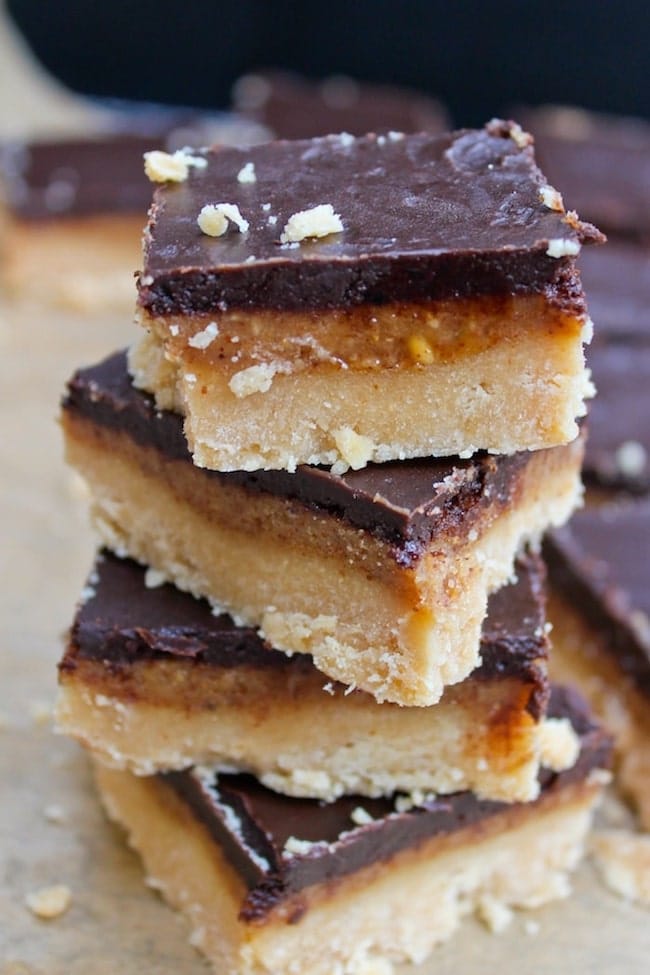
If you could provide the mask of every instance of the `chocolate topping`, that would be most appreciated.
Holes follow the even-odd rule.
[[[531,147],[518,145],[509,123],[494,121],[480,131],[465,130],[442,136],[420,134],[398,138],[369,136],[354,140],[338,135],[310,141],[270,143],[245,150],[208,151],[206,168],[194,168],[184,183],[160,187],[151,212],[139,301],[153,315],[217,313],[230,307],[284,309],[343,308],[365,303],[376,304],[473,296],[541,293],[554,303],[577,314],[584,313],[584,301],[572,257],[547,255],[550,240],[568,241],[572,245],[602,238],[595,229],[545,207],[539,192],[545,179],[535,166]],[[280,234],[293,213],[329,203],[342,220],[344,231],[316,240],[304,240],[297,246],[280,246]],[[204,205],[221,202],[235,203],[250,226],[246,234],[231,230],[217,239],[200,232],[196,218]],[[254,163],[256,182],[240,183],[236,177],[246,163]]]
[[[348,78],[337,77],[329,78],[317,84],[287,72],[268,70],[241,77],[236,83],[233,92],[233,102],[236,110],[268,128],[276,139],[304,139],[344,132],[360,136],[370,132],[385,133],[391,130],[402,132],[442,132],[446,127],[446,115],[440,103],[420,93],[390,86],[358,83]]]
[[[650,595],[647,566],[650,549],[650,502],[639,502],[586,509],[573,516],[570,526],[553,531],[544,543],[551,581],[603,636],[620,669],[632,679],[643,693],[650,696]]]
[[[145,570],[134,562],[102,551],[90,575],[86,589],[89,598],[79,606],[72,629],[69,650],[61,664],[61,670],[74,670],[78,658],[100,660],[113,669],[151,659],[181,658],[219,667],[275,668],[288,672],[315,670],[308,654],[296,654],[291,657],[270,648],[254,628],[236,625],[228,614],[215,615],[206,601],[182,592],[169,583],[149,589],[145,583]],[[533,685],[528,710],[537,719],[543,714],[549,693],[543,662],[548,654],[545,634],[544,566],[538,558],[530,556],[519,560],[517,567],[517,582],[504,587],[490,598],[487,616],[483,623],[480,648],[482,663],[471,675],[477,679],[517,677]]]
[[[650,124],[642,120],[601,115],[571,108],[550,108],[523,110],[515,115],[534,135],[537,160],[553,185],[562,192],[566,205],[579,211],[586,219],[595,221],[605,232],[648,238],[650,234]]]
[[[375,464],[338,476],[318,467],[300,467],[294,474],[284,471],[218,472],[195,468],[197,475],[237,485],[251,492],[262,492],[297,501],[312,509],[324,511],[391,544],[395,559],[407,566],[416,561],[433,538],[445,532],[455,534],[468,531],[485,506],[496,503],[505,507],[517,494],[520,475],[533,456],[527,451],[509,456],[476,455],[470,459],[423,459]],[[70,381],[63,409],[79,414],[96,424],[121,431],[140,445],[154,448],[173,460],[192,463],[183,433],[182,418],[175,413],[156,410],[153,399],[132,386],[127,370],[125,353],[117,353],[94,367],[78,371]]]
[[[604,247],[586,249],[580,254],[579,263],[582,280],[588,300],[590,314],[596,324],[596,340],[603,336],[609,339],[629,341],[650,341],[650,248],[609,241]]]
[[[270,792],[248,775],[215,775],[207,769],[161,775],[160,779],[171,787],[201,820],[249,889],[239,917],[245,921],[260,920],[282,901],[312,885],[325,883],[352,873],[372,863],[388,861],[401,850],[416,848],[433,836],[449,834],[467,828],[491,816],[517,808],[520,804],[478,800],[470,791],[427,800],[422,807],[396,813],[393,800],[344,797],[332,803],[286,797]],[[581,739],[581,751],[574,768],[561,773],[541,772],[542,798],[564,788],[569,783],[582,781],[592,769],[608,765],[611,744],[606,734],[592,722],[582,699],[574,692],[557,687],[552,696],[552,714],[557,717],[568,717]],[[293,855],[284,848],[291,836],[315,845]],[[360,805],[375,821],[357,827],[350,816]]]
[[[588,351],[587,362],[591,369],[598,394],[590,407],[589,424],[584,471],[585,481],[609,488],[623,489],[636,494],[650,491],[650,342],[644,343],[620,344],[611,342],[606,344],[595,344]]]
[[[56,219],[114,212],[142,214],[143,226],[153,193],[152,183],[143,174],[143,152],[156,147],[157,140],[149,136],[121,135],[103,138],[5,146],[0,153],[0,169],[10,208],[23,219],[31,220]]]

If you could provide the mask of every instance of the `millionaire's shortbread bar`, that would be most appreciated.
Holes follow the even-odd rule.
[[[439,704],[425,709],[378,703],[369,695],[326,680],[306,655],[287,656],[270,648],[252,627],[237,627],[229,616],[214,616],[208,604],[167,585],[148,587],[144,568],[104,552],[97,560],[71,630],[68,647],[59,666],[60,694],[57,711],[59,730],[78,739],[105,764],[143,774],[209,763],[217,768],[250,772],[275,791],[332,800],[343,794],[389,795],[397,791],[446,793],[472,789],[481,798],[525,801],[537,797],[540,762],[559,770],[573,764],[577,745],[568,725],[545,719],[548,694],[542,563],[533,557],[517,563],[518,580],[491,597],[481,636],[481,665],[462,683],[446,690]]]
[[[553,625],[553,652],[551,656],[551,671],[555,678],[576,683],[588,698],[595,711],[614,734],[618,781],[633,802],[646,829],[650,829],[650,592],[648,585],[648,554],[650,550],[650,504],[645,501],[598,506],[575,514],[569,527],[552,532],[544,545],[552,583],[548,611]]]
[[[427,799],[417,808],[400,796],[381,799],[343,797],[331,804],[279,796],[247,776],[219,776],[205,768],[141,778],[96,764],[97,783],[109,815],[126,828],[131,845],[141,854],[149,883],[189,917],[195,942],[221,975],[286,975],[308,971],[312,975],[389,973],[393,962],[424,960],[435,945],[452,935],[464,915],[536,907],[568,893],[568,875],[578,861],[608,759],[608,737],[594,725],[575,695],[558,689],[551,707],[554,716],[570,720],[582,744],[575,766],[563,773],[541,773],[541,795],[534,803],[510,804],[481,801],[468,791]]]
[[[563,523],[581,498],[582,442],[512,456],[414,460],[373,465],[340,476],[319,468],[301,467],[296,471],[214,472],[193,465],[178,414],[157,410],[151,397],[133,388],[121,353],[96,367],[78,372],[69,384],[62,417],[68,459],[90,485],[95,523],[107,547],[153,568],[178,586],[230,612],[239,622],[259,627],[277,650],[312,653],[316,667],[332,678],[372,693],[376,698],[409,705],[429,705],[439,700],[445,685],[462,681],[479,663],[479,637],[489,595],[512,577],[515,556],[526,542],[536,542],[547,527]]]
[[[146,233],[144,267],[139,277],[139,317],[146,331],[129,359],[137,384],[155,394],[159,406],[181,411],[195,464],[219,470],[294,469],[301,463],[334,465],[335,470],[408,457],[468,455],[481,449],[502,454],[557,445],[573,440],[590,386],[581,351],[592,330],[574,260],[583,244],[603,237],[564,209],[561,198],[536,168],[530,138],[516,124],[494,121],[479,131],[465,130],[445,135],[392,133],[355,139],[348,135],[208,152],[180,179],[157,189]]]

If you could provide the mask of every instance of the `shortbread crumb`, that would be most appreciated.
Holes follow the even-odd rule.
[[[478,914],[480,918],[492,933],[499,934],[505,931],[511,923],[513,918],[513,912],[507,905],[490,896],[486,896],[482,898],[478,907]]]
[[[348,466],[355,470],[365,467],[372,457],[375,445],[371,439],[357,433],[351,427],[346,427],[333,431],[334,440],[342,458]]]
[[[228,203],[216,203],[203,206],[197,218],[197,222],[200,229],[205,235],[216,237],[223,236],[231,224],[235,225],[240,233],[247,233],[250,224],[242,216],[237,205]]]
[[[572,767],[576,762],[580,749],[580,741],[569,721],[565,718],[546,718],[540,729],[540,761],[543,766],[555,772],[560,772]]]
[[[358,826],[367,825],[375,821],[365,808],[359,806],[354,809],[350,815],[351,820]]]
[[[611,890],[627,900],[635,901],[650,906],[650,835],[642,835],[619,829],[611,829],[597,832],[592,836],[591,847],[595,861],[604,882]]]
[[[238,183],[247,184],[255,183],[257,180],[254,163],[251,160],[242,167],[237,176]]]
[[[258,392],[263,393],[267,392],[271,387],[273,379],[277,371],[277,366],[271,362],[251,366],[234,374],[229,381],[229,388],[237,398],[244,398]]]
[[[311,841],[299,839],[291,835],[286,841],[284,847],[284,852],[292,856],[295,855],[307,855],[317,844]]]
[[[53,919],[62,915],[70,905],[72,897],[70,889],[65,885],[53,885],[53,886],[40,889],[25,896],[25,904],[34,915],[42,919]]]
[[[557,212],[563,212],[564,208],[563,199],[560,193],[553,187],[549,185],[545,185],[540,188],[540,194],[543,204],[550,209]]]
[[[201,350],[205,350],[212,343],[219,333],[219,328],[217,322],[210,322],[205,328],[188,339],[188,345]]]
[[[549,240],[546,252],[547,255],[554,258],[560,258],[566,256],[575,256],[580,252],[581,246],[579,241],[562,238],[555,238]]]
[[[207,167],[207,160],[201,157],[194,156],[183,150],[178,150],[172,154],[163,151],[156,150],[144,153],[144,168],[146,176],[153,182],[182,182],[186,180],[191,167],[202,168]]]
[[[167,578],[163,572],[150,567],[147,567],[144,578],[145,587],[148,589],[158,588],[167,582]]]
[[[280,238],[281,243],[294,243],[310,238],[321,238],[334,233],[340,233],[344,229],[340,216],[335,213],[331,204],[322,204],[303,211],[299,211],[291,216],[285,226]]]

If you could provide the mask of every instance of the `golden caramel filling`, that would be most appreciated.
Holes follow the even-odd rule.
[[[202,314],[175,318],[142,316],[142,324],[153,331],[172,360],[182,360],[190,370],[194,364],[216,366],[223,372],[237,372],[254,364],[273,363],[281,372],[325,362],[347,369],[366,370],[450,362],[476,355],[500,343],[511,343],[532,329],[544,332],[548,338],[574,343],[579,338],[583,324],[581,320],[551,305],[541,296],[505,297],[499,296],[414,304],[403,304],[294,312],[267,310],[232,310],[215,316]]]

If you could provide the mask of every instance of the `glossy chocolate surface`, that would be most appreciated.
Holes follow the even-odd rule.
[[[521,476],[533,455],[526,451],[509,456],[477,455],[472,458],[421,459],[372,464],[361,470],[337,476],[324,469],[304,466],[295,471],[216,472],[194,467],[196,475],[240,487],[247,491],[271,494],[330,514],[391,544],[395,559],[406,566],[416,561],[433,538],[445,532],[462,539],[487,505],[505,506],[515,503]],[[133,388],[128,374],[125,353],[117,353],[94,367],[78,371],[69,383],[63,410],[82,416],[94,424],[121,431],[142,447],[151,447],[173,460],[192,463],[179,414],[156,410],[152,397]]]
[[[344,132],[359,136],[368,133],[386,133],[391,130],[402,132],[440,132],[445,131],[447,119],[442,106],[433,99],[416,92],[390,86],[358,83],[349,78],[332,77],[316,84],[292,73],[277,71],[262,71],[240,78],[233,88],[233,103],[236,110],[268,128],[276,139],[303,139]]]
[[[314,800],[290,798],[271,792],[248,775],[216,775],[204,769],[159,776],[190,806],[195,816],[203,822],[249,890],[239,916],[244,921],[261,920],[282,901],[315,884],[325,884],[376,862],[387,862],[399,851],[418,847],[430,838],[467,830],[494,815],[522,808],[520,804],[478,800],[471,791],[430,799],[420,808],[396,813],[393,799],[371,799],[352,796],[327,804]],[[575,767],[562,773],[541,772],[542,798],[562,789],[567,784],[583,780],[591,769],[608,765],[610,744],[607,735],[593,724],[581,698],[575,693],[558,687],[553,693],[551,706],[554,717],[568,717],[581,738],[581,751]],[[291,855],[284,848],[290,836],[316,844],[302,853]],[[351,813],[360,806],[373,818],[373,822],[357,827]]]
[[[569,526],[551,532],[544,545],[551,581],[602,635],[622,671],[634,680],[639,689],[650,698],[650,587],[648,583],[648,561],[650,550],[650,503],[646,501],[588,508],[574,515]]]
[[[242,667],[279,669],[289,674],[296,671],[315,671],[309,655],[297,653],[291,657],[272,649],[252,627],[237,626],[228,614],[215,615],[206,601],[182,592],[170,584],[150,588],[145,585],[145,569],[130,559],[121,559],[108,552],[101,552],[85,587],[86,600],[79,606],[70,636],[70,648],[61,664],[62,670],[74,670],[77,659],[97,659],[109,666],[136,664],[144,660],[176,658],[226,668]],[[516,677],[533,684],[529,709],[538,718],[545,707],[548,691],[544,665],[540,666],[548,654],[545,633],[544,565],[537,557],[531,556],[517,562],[517,583],[508,585],[490,597],[487,616],[483,623],[480,647],[482,663],[472,674],[477,679]]]
[[[548,256],[549,240],[562,239],[572,243],[601,238],[595,230],[545,206],[539,192],[546,181],[535,165],[531,146],[519,146],[507,123],[492,122],[483,130],[465,130],[441,136],[419,134],[399,138],[367,136],[353,141],[337,135],[304,142],[276,142],[244,150],[209,151],[205,169],[193,168],[186,182],[162,187],[156,192],[140,284],[140,304],[152,315],[167,315],[225,311],[229,308],[312,309],[490,295],[542,294],[558,306],[580,314],[585,308],[573,258]],[[279,243],[282,230],[293,213],[330,203],[343,222],[343,232],[289,246]],[[232,227],[221,237],[209,237],[198,228],[197,218],[204,204],[235,203],[250,226],[245,234]],[[253,162],[257,181],[241,184],[236,177],[246,163]]]
[[[587,353],[587,364],[591,369],[598,394],[590,406],[584,474],[586,483],[640,494],[650,492],[650,341],[630,343],[594,343]]]

